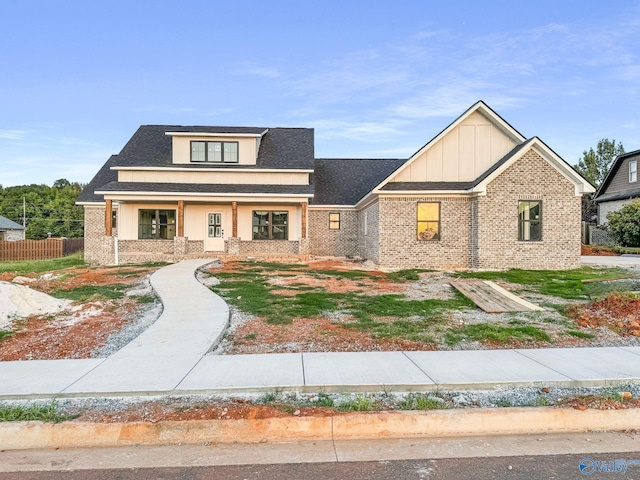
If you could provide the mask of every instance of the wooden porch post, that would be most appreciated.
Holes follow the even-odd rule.
[[[178,221],[177,230],[177,236],[180,237],[184,237],[184,200],[178,200],[178,214],[177,223]]]
[[[232,237],[237,239],[238,235],[238,231],[237,210],[237,201],[233,201],[232,204]]]
[[[105,211],[105,235],[108,236],[112,236],[112,200],[108,199],[106,200]]]
[[[307,234],[307,203],[301,203],[302,211],[301,238],[306,238]]]

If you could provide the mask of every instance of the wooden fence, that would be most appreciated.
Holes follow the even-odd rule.
[[[84,238],[55,238],[57,239],[33,240],[5,241],[0,241],[0,261],[8,261],[31,260],[57,258],[69,255],[84,249]]]

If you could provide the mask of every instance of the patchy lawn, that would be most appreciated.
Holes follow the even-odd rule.
[[[640,345],[637,337],[609,324],[586,324],[578,320],[575,309],[588,307],[592,301],[611,296],[614,292],[640,290],[640,278],[629,278],[629,271],[613,268],[585,268],[567,271],[539,271],[473,272],[455,273],[409,270],[391,273],[362,270],[353,262],[324,261],[307,264],[282,264],[259,262],[231,262],[209,270],[208,274],[220,280],[220,284],[211,288],[232,304],[232,325],[217,352],[231,354],[321,351],[365,351],[505,348],[569,346]],[[459,276],[492,280],[518,295],[545,308],[544,312],[486,314],[449,285],[448,281]],[[612,314],[615,319],[626,314],[622,311]]]

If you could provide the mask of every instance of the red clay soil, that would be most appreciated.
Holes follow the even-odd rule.
[[[76,421],[85,422],[118,423],[172,421],[230,419],[254,419],[277,418],[294,416],[307,417],[324,417],[345,414],[330,408],[310,407],[298,407],[277,403],[266,405],[255,405],[249,401],[236,400],[225,403],[189,403],[174,405],[161,401],[133,405],[125,410],[114,412],[109,412],[94,410],[83,412]]]
[[[580,410],[592,409],[605,410],[615,410],[633,408],[640,408],[640,399],[628,397],[613,398],[591,395],[573,397],[560,402],[557,406],[566,408],[568,407]]]
[[[109,335],[120,329],[135,318],[130,314],[136,306],[134,301],[129,300],[113,311],[108,312],[103,310],[101,314],[89,317],[71,325],[64,325],[45,317],[31,317],[22,322],[18,332],[0,341],[0,361],[29,360],[79,359],[91,358],[91,352],[105,345]]]
[[[119,300],[107,300],[86,303],[81,310],[73,313],[70,317],[76,316],[75,320],[61,322],[47,317],[38,316],[30,317],[19,322],[17,332],[0,340],[0,361],[23,360],[77,359],[90,358],[91,352],[104,346],[110,334],[117,331],[135,318],[133,314],[139,305],[135,299],[126,297]],[[86,285],[133,284],[157,268],[132,266],[128,267],[94,268],[71,268],[54,272],[60,277],[45,281],[40,273],[30,275],[35,281],[27,283],[29,287],[47,294],[57,289],[68,290]],[[83,311],[89,309],[100,309],[100,313],[81,319]],[[0,280],[9,281],[16,277],[16,273],[8,272],[0,275]]]
[[[640,299],[627,294],[614,293],[604,299],[585,306],[579,305],[574,305],[569,308],[569,315],[574,318],[577,324],[583,327],[588,327],[592,328],[602,326],[608,327],[623,336],[640,336]]]
[[[415,351],[434,350],[433,345],[422,342],[406,340],[395,338],[372,338],[368,332],[364,332],[337,324],[326,318],[297,318],[289,325],[275,325],[269,324],[262,318],[257,318],[241,325],[228,337],[233,346],[226,354],[276,353],[325,352],[399,351]]]
[[[619,256],[619,254],[612,250],[606,247],[591,246],[587,245],[582,245],[581,250],[581,255],[586,256]]]

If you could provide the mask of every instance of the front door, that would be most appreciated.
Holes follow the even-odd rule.
[[[205,251],[211,251],[220,252],[224,251],[224,242],[222,226],[222,213],[216,212],[207,213],[207,230],[205,238]]]

